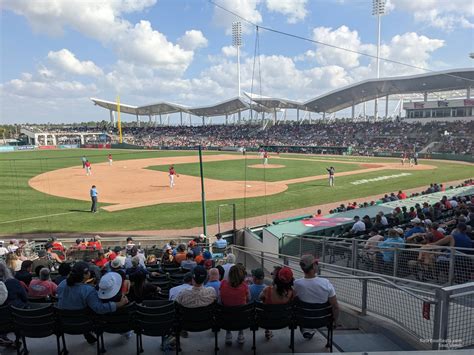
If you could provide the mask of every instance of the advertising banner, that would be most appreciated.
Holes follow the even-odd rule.
[[[39,146],[38,148],[42,150],[49,150],[58,148],[54,145],[47,145],[43,146]]]
[[[36,147],[32,145],[26,145],[24,146],[19,146],[18,145],[17,150],[34,150]]]
[[[3,152],[14,151],[14,147],[12,146],[0,146],[0,152]]]
[[[59,145],[58,148],[63,149],[75,149],[80,147],[80,145],[76,144],[68,144],[64,145]]]

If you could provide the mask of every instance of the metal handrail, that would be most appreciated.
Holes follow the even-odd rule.
[[[325,276],[331,278],[347,279],[370,280],[376,280],[381,281],[390,285],[395,288],[412,296],[420,300],[431,304],[435,304],[437,302],[417,295],[406,288],[396,284],[385,278],[381,276]],[[235,248],[236,249],[254,256],[258,256],[261,260],[266,260],[275,264],[283,265],[284,266],[289,266],[281,262],[277,262],[274,260],[264,257],[263,254],[267,252],[260,252],[260,256],[258,253],[253,253],[246,250],[247,248],[241,246],[237,246],[233,245],[231,249]],[[277,254],[269,252],[270,254],[279,255],[285,257],[296,258],[289,256],[285,256],[281,254]]]

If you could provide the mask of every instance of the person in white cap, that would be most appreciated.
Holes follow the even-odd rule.
[[[3,256],[9,253],[8,249],[4,247],[4,241],[2,240],[0,240],[0,256]]]
[[[422,223],[421,221],[418,217],[414,217],[410,222],[413,226],[414,227],[406,231],[404,237],[407,238],[411,236],[416,233],[425,233],[425,229],[422,227]]]

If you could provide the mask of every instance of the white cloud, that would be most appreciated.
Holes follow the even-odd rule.
[[[262,16],[257,7],[261,2],[261,0],[215,0],[216,4],[235,13],[240,16],[253,23],[258,24],[262,22]],[[226,30],[226,34],[230,35],[232,32],[231,24],[235,21],[241,21],[243,33],[251,33],[253,29],[246,22],[241,20],[237,17],[228,12],[223,10],[215,5],[213,18],[215,23]]]
[[[420,23],[425,23],[433,27],[439,28],[446,31],[451,31],[457,28],[474,28],[473,18],[474,16],[474,5],[472,0],[425,0],[421,1],[405,0],[391,0],[391,6],[396,9],[407,12],[413,15],[415,20]]]
[[[300,21],[304,20],[307,14],[306,5],[308,0],[266,0],[266,5],[269,11],[273,12],[277,12],[289,17],[287,19],[288,23],[296,23]]]
[[[237,56],[237,48],[231,45],[227,46],[225,46],[221,48],[221,51],[224,56],[229,57],[233,57]]]
[[[185,71],[193,59],[193,52],[182,48],[178,45],[168,41],[165,35],[153,29],[149,21],[141,21],[134,25],[123,18],[123,14],[143,10],[155,4],[157,0],[129,0],[125,1],[109,0],[94,1],[72,0],[65,1],[57,0],[40,1],[18,0],[3,0],[2,6],[18,14],[26,17],[35,31],[47,33],[51,35],[61,35],[66,27],[70,27],[93,39],[100,41],[104,46],[112,48],[121,60],[129,61],[136,64],[149,65],[157,70],[168,71],[174,71],[179,74]]]
[[[200,30],[190,30],[186,31],[184,35],[178,39],[178,45],[185,50],[189,50],[193,51],[199,48],[203,48],[208,46],[208,41]]]
[[[56,52],[50,51],[47,56],[51,63],[60,69],[71,74],[91,76],[97,76],[103,74],[102,70],[92,61],[79,61],[73,53],[66,49],[62,49]]]
[[[342,26],[334,30],[332,28],[324,27],[318,27],[313,29],[313,40],[326,43],[335,46],[357,51],[361,49],[361,41],[358,32],[355,30],[351,31],[347,26]],[[317,45],[316,60],[323,65],[339,65],[346,68],[357,67],[359,64],[359,54],[341,50],[323,45]]]

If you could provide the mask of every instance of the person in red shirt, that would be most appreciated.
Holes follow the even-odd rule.
[[[95,260],[94,264],[100,268],[103,268],[109,261],[106,257],[104,253],[103,252],[99,252],[98,254],[98,258]]]
[[[110,167],[111,166],[113,161],[112,159],[112,155],[110,154],[108,154],[108,159]]]
[[[243,265],[237,264],[230,268],[229,273],[228,280],[222,280],[219,291],[220,302],[225,306],[238,306],[247,304],[250,300],[250,294],[248,285],[245,283],[246,271]],[[226,345],[232,345],[232,333],[228,330],[226,333]],[[238,343],[242,345],[245,341],[243,331],[239,331],[238,338]]]
[[[33,279],[30,283],[28,287],[28,297],[38,298],[56,296],[57,285],[50,279],[50,270],[47,268],[42,268],[39,275],[40,279]]]
[[[87,159],[85,163],[86,175],[88,176],[92,175],[91,168],[91,164]]]
[[[94,248],[92,249],[98,250],[102,249],[102,246],[100,240],[101,239],[100,236],[96,235],[97,236],[92,237],[90,241],[87,243],[87,247],[90,248]]]
[[[400,199],[406,199],[407,197],[406,193],[401,190],[397,193],[399,194],[396,196]]]
[[[268,153],[266,150],[263,154],[264,161],[263,164],[266,165],[268,164]]]
[[[173,165],[172,164],[169,168],[169,172],[170,188],[173,188],[175,184],[174,180],[175,176],[178,177],[180,176],[176,173],[176,172]]]

